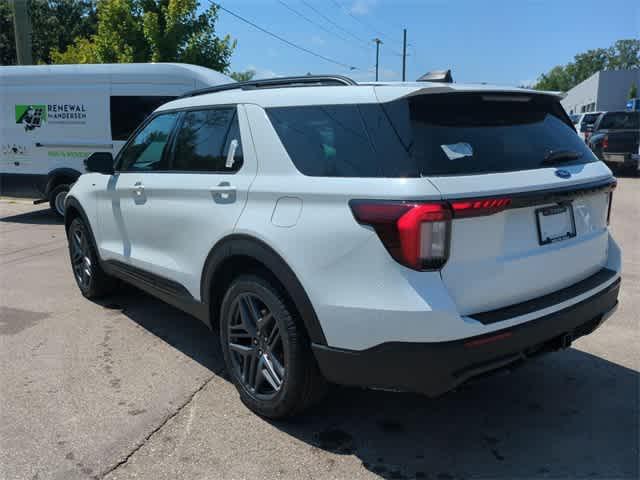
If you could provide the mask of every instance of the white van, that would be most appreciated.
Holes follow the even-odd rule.
[[[0,67],[0,195],[38,196],[38,203],[47,201],[58,214],[62,215],[64,200],[69,187],[84,170],[84,160],[92,153],[98,151],[110,152],[115,156],[130,134],[146,116],[160,105],[181,95],[187,91],[233,81],[229,77],[207,68],[185,64],[159,63],[140,64],[110,64],[11,66]]]

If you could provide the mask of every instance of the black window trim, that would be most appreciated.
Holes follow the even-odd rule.
[[[178,96],[170,95],[117,95],[109,94],[109,131],[111,140],[115,142],[124,140],[120,139],[115,139],[113,136],[113,131],[112,124],[113,120],[112,109],[111,103],[113,98],[118,97],[129,97],[133,98],[148,97],[165,97],[170,99],[164,102],[156,107],[157,108],[164,104],[179,98]],[[128,142],[132,137],[132,135],[136,134],[139,129],[140,128],[136,128],[130,133],[128,138],[123,141]],[[153,111],[147,115],[141,124],[145,124],[155,113]],[[164,111],[157,113],[166,113]],[[169,113],[169,110],[165,111]],[[174,109],[170,110],[173,111]]]
[[[147,174],[152,173],[167,174],[165,173],[193,174],[234,175],[242,171],[245,165],[244,157],[245,153],[244,148],[242,149],[243,157],[243,161],[239,169],[232,171],[206,170],[172,170],[174,158],[176,138],[183,121],[185,112],[235,108],[234,118],[238,120],[238,129],[241,137],[240,117],[238,113],[240,104],[221,104],[219,105],[207,105],[170,109],[164,110],[150,114],[144,122],[139,125],[137,129],[133,132],[118,153],[114,162],[114,174],[141,173]],[[170,133],[167,142],[163,151],[163,160],[166,158],[168,169],[147,171],[143,172],[139,171],[127,171],[120,170],[122,153],[129,145],[139,132],[143,129],[155,118],[161,115],[170,113],[177,113],[178,115]],[[240,145],[244,144],[240,137]]]

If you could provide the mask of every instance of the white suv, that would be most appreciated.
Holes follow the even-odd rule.
[[[81,176],[66,198],[66,221],[73,272],[83,294],[90,299],[109,292],[120,278],[200,318],[219,333],[226,364],[243,401],[258,414],[275,418],[297,413],[321,397],[327,382],[440,394],[469,379],[543,352],[568,347],[573,339],[594,331],[616,307],[620,280],[621,251],[607,229],[615,178],[578,137],[556,96],[536,91],[443,83],[357,84],[347,78],[309,76],[225,85],[197,92],[159,107],[132,136],[114,161],[109,154],[95,154],[86,161],[89,173]]]

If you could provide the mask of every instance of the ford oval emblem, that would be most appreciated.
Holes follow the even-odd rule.
[[[555,171],[556,176],[563,179],[567,179],[571,177],[571,173],[568,171],[563,169],[559,169]]]

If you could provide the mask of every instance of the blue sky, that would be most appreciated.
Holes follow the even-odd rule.
[[[395,0],[219,0],[221,4],[235,13],[303,47],[344,64],[358,67],[352,71],[290,47],[221,11],[217,25],[218,34],[230,33],[239,42],[231,63],[232,71],[255,69],[258,77],[312,73],[343,73],[359,80],[374,79],[375,46],[372,40],[376,36],[382,39],[380,65],[381,80],[401,80],[402,27],[408,30],[407,80],[414,80],[428,70],[451,68],[455,80],[461,82],[480,81],[511,85],[531,82],[554,66],[570,62],[575,54],[594,48],[611,46],[618,38],[640,38],[640,1],[630,0]],[[314,25],[292,12],[287,5],[319,25]],[[304,3],[309,4],[338,26],[333,25]]]

